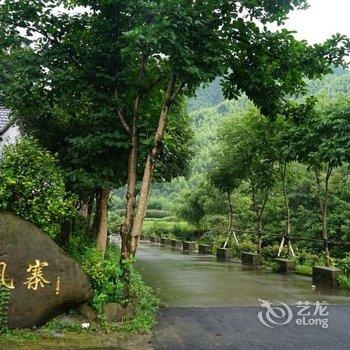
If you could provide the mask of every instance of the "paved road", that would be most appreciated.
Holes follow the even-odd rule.
[[[262,309],[258,307],[208,308],[170,308],[162,309],[158,316],[158,323],[152,339],[154,349],[161,350],[266,350],[350,350],[350,306],[332,306],[328,307],[329,314],[328,319],[329,328],[325,329],[320,326],[296,326],[296,316],[288,325],[280,326],[270,329],[260,323],[258,319],[258,314]],[[294,306],[292,310],[295,316],[297,311]]]
[[[139,267],[147,283],[157,290],[163,302],[168,308],[161,309],[158,316],[158,323],[155,329],[150,348],[157,350],[289,350],[350,350],[350,293],[344,290],[311,288],[312,283],[310,278],[293,275],[282,275],[249,268],[236,263],[229,262],[225,263],[219,262],[213,256],[200,256],[196,254],[185,255],[181,252],[162,247],[145,243],[141,247],[138,258]],[[305,317],[307,321],[317,319],[328,321],[329,328],[308,325],[300,326],[295,323],[301,318],[295,305],[298,301],[321,302],[325,301],[333,305],[328,307],[329,316]],[[282,323],[288,321],[288,315],[292,314],[292,319],[285,325],[269,328],[260,323],[257,315],[265,310],[260,306],[259,299],[270,300],[274,303],[283,302],[289,305],[294,305],[284,318],[272,317],[273,322]],[[263,320],[267,321],[266,314],[262,312]],[[283,312],[274,309],[278,316]],[[309,310],[314,314],[315,305]]]

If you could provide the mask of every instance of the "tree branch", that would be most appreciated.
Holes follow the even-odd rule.
[[[115,97],[117,104],[117,112],[119,119],[121,122],[125,130],[126,130],[128,134],[131,134],[131,128],[125,119],[122,111],[120,107],[120,103],[119,96],[117,89],[115,89]]]

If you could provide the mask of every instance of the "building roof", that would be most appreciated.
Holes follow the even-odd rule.
[[[9,122],[10,112],[9,110],[5,108],[0,106],[0,133],[3,130],[8,123]]]

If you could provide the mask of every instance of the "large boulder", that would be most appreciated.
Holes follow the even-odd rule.
[[[6,285],[10,295],[8,310],[8,327],[13,328],[29,327],[42,324],[73,306],[79,305],[88,301],[93,295],[88,278],[78,263],[71,258],[50,238],[34,225],[8,213],[0,212],[0,283]]]

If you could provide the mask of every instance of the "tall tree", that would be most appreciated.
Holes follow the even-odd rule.
[[[235,167],[232,163],[231,155],[229,149],[223,147],[217,151],[213,155],[213,163],[211,168],[208,174],[208,179],[210,183],[224,194],[227,200],[228,206],[229,220],[228,233],[228,237],[223,247],[226,248],[229,239],[232,234],[236,242],[238,242],[234,228],[234,204],[232,200],[232,195],[234,190],[237,189],[242,181],[242,173],[239,168]]]
[[[294,101],[290,101],[283,107],[283,115],[279,115],[274,123],[273,138],[273,145],[276,159],[278,166],[278,172],[284,203],[284,212],[285,230],[278,254],[278,257],[281,253],[285,243],[287,243],[289,252],[294,257],[294,251],[291,244],[291,212],[288,187],[288,171],[290,163],[298,160],[298,148],[295,136],[299,131],[297,122],[304,116],[310,113],[310,112],[314,106],[314,98],[308,98],[305,103],[302,103]]]
[[[315,109],[305,115],[297,135],[300,156],[300,160],[307,164],[309,168],[314,174],[317,186],[317,195],[320,211],[321,231],[325,247],[326,265],[330,267],[331,263],[329,248],[329,236],[327,220],[330,191],[329,185],[331,177],[335,169],[345,163],[349,163],[350,159],[350,100],[348,96],[344,95],[339,95],[333,98],[325,97],[320,97]]]
[[[262,116],[257,108],[250,107],[247,111],[229,118],[225,123],[219,134],[220,148],[223,150],[231,168],[237,174],[241,174],[240,177],[249,181],[251,189],[252,203],[253,210],[256,218],[256,230],[258,239],[257,250],[261,252],[264,215],[270,191],[275,182],[275,156],[273,146],[273,129],[272,124],[266,117]]]

